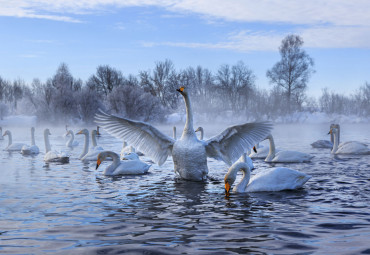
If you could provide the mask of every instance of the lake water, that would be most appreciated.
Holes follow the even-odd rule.
[[[228,169],[224,162],[209,160],[209,172],[215,179],[204,183],[189,182],[176,180],[171,157],[163,166],[152,165],[148,174],[140,176],[107,177],[101,173],[109,162],[103,162],[96,172],[94,162],[85,164],[76,159],[82,150],[83,137],[75,136],[81,144],[71,152],[70,164],[47,164],[43,163],[44,146],[41,126],[36,128],[36,141],[42,153],[34,157],[26,157],[18,153],[0,152],[1,167],[0,188],[0,254],[214,254],[370,254],[370,156],[347,156],[333,157],[328,149],[313,149],[309,144],[319,139],[328,139],[328,125],[291,125],[275,125],[273,132],[276,146],[281,149],[294,150],[310,153],[315,156],[311,163],[299,164],[276,164],[298,170],[313,176],[302,189],[294,191],[234,194],[225,199],[223,178]],[[341,125],[341,141],[356,140],[370,144],[370,124]],[[98,142],[103,148],[119,152],[123,143],[103,132]],[[52,149],[66,149],[62,128],[50,128]],[[29,142],[30,133],[29,128],[9,128],[13,134],[13,142]],[[205,126],[205,136],[209,137],[223,130],[225,126]],[[269,168],[274,166],[255,159],[254,164],[257,169]],[[171,126],[159,128],[171,136]],[[6,138],[0,144],[1,150],[7,146]],[[142,160],[150,160],[144,156]],[[79,128],[74,128],[75,134]]]

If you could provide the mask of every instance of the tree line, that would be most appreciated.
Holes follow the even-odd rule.
[[[144,121],[162,121],[170,114],[184,109],[183,102],[176,91],[177,87],[184,86],[191,90],[193,107],[198,114],[206,118],[238,116],[246,120],[274,119],[291,114],[298,111],[324,112],[330,114],[353,114],[366,117],[370,117],[370,84],[366,83],[351,95],[343,95],[324,89],[318,99],[307,97],[306,92],[309,80],[314,71],[314,60],[302,49],[303,43],[302,38],[296,35],[289,35],[283,40],[279,50],[282,59],[266,72],[271,84],[270,89],[261,89],[256,86],[256,77],[251,68],[241,61],[232,65],[226,64],[222,65],[214,72],[201,66],[187,68],[183,70],[176,70],[174,63],[168,59],[156,62],[152,70],[139,71],[137,75],[131,74],[124,76],[121,71],[107,65],[98,66],[95,72],[85,82],[73,76],[66,63],[61,63],[54,75],[43,82],[36,78],[29,85],[20,79],[11,82],[0,77],[0,118],[8,114],[20,114],[36,115],[39,121],[45,121],[57,123],[67,123],[80,121],[91,123],[96,112],[100,108],[106,111],[133,119]]]

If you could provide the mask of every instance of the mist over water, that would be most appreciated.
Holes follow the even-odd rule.
[[[33,254],[53,253],[58,254],[86,254],[103,253],[114,254],[128,252],[135,254],[233,254],[249,252],[253,254],[363,254],[370,253],[370,156],[332,156],[329,149],[314,149],[309,144],[319,139],[328,139],[329,125],[287,124],[276,124],[272,133],[277,148],[305,152],[315,156],[311,163],[301,164],[276,164],[301,171],[312,176],[302,189],[294,191],[233,194],[225,199],[223,178],[228,168],[223,162],[209,159],[208,168],[213,180],[205,183],[188,182],[175,179],[171,157],[160,167],[153,163],[147,175],[110,177],[102,175],[102,171],[111,162],[103,162],[96,172],[95,167],[96,162],[84,163],[77,159],[83,148],[83,136],[76,135],[75,139],[79,141],[79,146],[70,151],[65,145],[65,127],[49,127],[51,132],[50,141],[53,149],[68,151],[71,156],[69,164],[44,164],[43,157],[45,149],[43,141],[43,126],[36,127],[36,143],[42,152],[38,155],[26,157],[17,152],[11,153],[1,150],[0,205],[0,253]],[[370,130],[368,124],[341,124],[341,141],[355,140],[370,144]],[[98,146],[120,153],[122,142],[102,131],[102,135],[98,140]],[[13,133],[13,142],[22,142],[30,144],[30,132],[29,127],[7,127]],[[194,125],[204,127],[206,139],[224,130],[227,125],[214,125],[202,122]],[[254,160],[256,171],[274,166],[259,160]],[[167,135],[172,136],[172,125],[155,126]],[[8,143],[6,138],[0,144],[0,149],[4,149]],[[182,126],[177,125],[177,137],[181,136]],[[69,127],[76,133],[83,127]],[[149,158],[143,156],[141,160],[149,162]]]

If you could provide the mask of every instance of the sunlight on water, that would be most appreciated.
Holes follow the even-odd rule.
[[[228,254],[239,253],[266,254],[290,254],[294,253],[311,254],[370,254],[370,156],[343,156],[333,157],[328,149],[313,149],[309,144],[319,139],[328,139],[328,127],[323,125],[276,125],[273,132],[277,148],[306,152],[316,156],[311,163],[284,165],[313,176],[302,189],[294,191],[235,194],[225,199],[223,178],[228,167],[222,162],[209,159],[209,170],[212,180],[205,183],[187,182],[175,179],[171,157],[160,167],[153,164],[147,175],[137,176],[105,177],[101,172],[110,162],[103,162],[96,172],[94,162],[85,164],[76,159],[82,150],[83,136],[76,136],[79,146],[70,151],[65,145],[62,128],[50,128],[52,149],[68,150],[72,157],[69,164],[44,164],[43,159],[44,146],[41,127],[36,129],[36,141],[41,151],[40,155],[26,157],[17,152],[11,153],[1,151],[2,174],[0,180],[0,253],[34,254],[47,253],[74,254],[106,253],[169,254]],[[342,125],[341,141],[355,140],[369,143],[370,131],[367,125]],[[98,142],[103,148],[119,152],[123,143],[103,132]],[[29,144],[29,129],[13,128],[13,142],[23,142]],[[206,139],[222,131],[224,127],[208,127],[204,125]],[[272,166],[260,160],[254,160],[256,169],[264,169]],[[160,127],[166,134],[171,135],[171,127]],[[2,150],[8,144],[6,139],[0,142]],[[141,160],[149,161],[144,155]]]

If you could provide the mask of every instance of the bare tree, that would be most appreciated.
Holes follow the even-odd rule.
[[[103,93],[106,95],[112,91],[115,87],[122,85],[124,78],[121,72],[107,65],[98,66],[98,67],[96,71],[96,74],[91,76],[87,82],[89,87],[94,87],[98,92]]]
[[[274,65],[271,69],[267,71],[266,75],[270,79],[270,83],[276,84],[284,89],[286,94],[287,100],[287,104],[288,112],[291,113],[291,105],[293,96],[295,93],[296,98],[306,90],[307,84],[311,75],[314,71],[313,69],[314,63],[313,59],[302,49],[303,40],[300,36],[296,35],[289,35],[283,39],[279,51],[281,56],[281,60]]]

